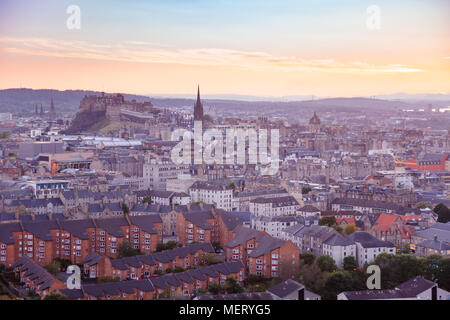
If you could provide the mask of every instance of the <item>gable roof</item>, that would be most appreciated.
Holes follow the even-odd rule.
[[[277,296],[278,297],[283,298],[305,287],[303,285],[291,279],[282,282],[269,288],[267,291]]]
[[[393,248],[395,247],[393,243],[387,241],[383,241],[376,238],[367,232],[361,231],[356,231],[347,237],[351,240],[358,243],[365,248],[371,248],[386,247]]]

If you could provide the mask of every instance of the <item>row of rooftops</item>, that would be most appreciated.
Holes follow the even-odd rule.
[[[340,205],[346,205],[371,208],[384,209],[396,211],[398,214],[415,213],[420,214],[420,209],[416,208],[409,208],[393,203],[388,202],[371,200],[352,198],[335,198],[331,203],[331,205],[335,204]]]
[[[393,243],[387,241],[383,241],[378,239],[367,232],[361,231],[357,231],[346,237],[338,233],[335,229],[326,226],[298,224],[287,228],[284,231],[296,237],[300,237],[307,236],[322,239],[323,243],[332,246],[346,246],[358,243],[365,248],[391,247],[395,247]]]
[[[129,294],[134,294],[138,290],[146,292],[150,292],[158,290],[165,290],[170,286],[181,287],[183,282],[191,284],[197,281],[206,281],[208,277],[215,278],[220,277],[220,274],[227,275],[238,273],[245,267],[241,262],[225,262],[204,267],[193,269],[178,273],[166,274],[160,277],[140,280],[133,280],[114,282],[99,284],[82,284],[81,289],[64,289],[60,291],[70,299],[77,299],[88,295],[96,297],[102,297],[106,295],[118,295],[122,292]]]
[[[136,226],[142,230],[150,234],[156,234],[154,223],[163,223],[159,215],[144,215],[142,216],[136,216],[92,219],[70,220],[61,221],[57,220],[43,221],[9,222],[0,224],[0,242],[7,244],[14,244],[13,232],[20,232],[24,231],[29,232],[38,238],[44,241],[49,241],[53,240],[50,230],[65,230],[81,240],[88,240],[89,236],[87,229],[91,228],[95,229],[100,228],[112,235],[118,237],[124,237],[121,227]]]
[[[260,204],[272,204],[272,207],[281,207],[294,206],[298,206],[299,204],[296,199],[292,196],[284,196],[282,197],[277,197],[267,198],[261,197],[250,201],[251,203]]]
[[[254,249],[249,255],[249,257],[257,258],[283,246],[286,242],[286,241],[270,236],[263,232],[252,229],[242,226],[238,226],[232,231],[235,233],[235,237],[224,245],[228,248],[233,248],[237,246],[245,244],[248,241],[254,238],[257,244]]]
[[[383,290],[375,290],[353,291],[342,292],[348,300],[376,300],[399,299],[408,299],[415,298],[422,293],[438,285],[434,282],[427,280],[422,277],[417,277],[403,283],[399,285],[393,289]]]
[[[32,283],[37,286],[41,290],[45,290],[51,287],[51,286],[57,279],[44,268],[32,260],[27,257],[21,257],[13,264],[13,268],[21,267],[17,270],[20,272],[26,272],[22,275],[30,280],[34,282]]]
[[[181,247],[177,247],[172,249],[159,252],[154,252],[147,255],[140,255],[115,259],[111,259],[112,266],[120,270],[128,270],[128,266],[137,268],[141,268],[144,265],[156,265],[156,261],[164,263],[174,261],[177,257],[184,258],[189,254],[194,254],[200,251],[203,251],[209,253],[215,253],[214,249],[210,243],[194,243]],[[93,252],[86,257],[83,261],[83,263],[89,266],[97,264],[102,258],[108,258],[97,253]]]

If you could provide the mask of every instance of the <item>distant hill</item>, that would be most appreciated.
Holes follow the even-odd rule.
[[[333,98],[305,100],[306,96],[291,96],[296,97],[303,101],[281,101],[283,97],[278,99],[279,101],[268,101],[266,96],[262,101],[248,101],[259,97],[247,96],[242,96],[243,100],[239,100],[240,95],[235,95],[236,99],[203,99],[206,114],[209,108],[213,108],[217,112],[231,114],[254,113],[272,115],[281,113],[285,115],[295,115],[299,112],[310,112],[311,110],[326,111],[352,112],[352,110],[396,110],[404,108],[414,108],[423,107],[430,103],[436,106],[442,107],[450,105],[450,100],[446,100],[441,96],[436,100],[417,101],[409,100],[390,100],[360,97],[350,98]],[[57,114],[63,113],[74,113],[78,111],[80,101],[86,95],[98,95],[102,92],[79,90],[67,90],[63,91],[46,89],[37,90],[29,89],[8,89],[0,91],[0,112],[11,112],[17,115],[32,115],[36,104],[44,106],[44,110],[48,111],[51,98],[53,97]],[[173,108],[190,107],[194,105],[194,98],[169,97],[123,94],[126,100],[151,101],[155,107],[164,108]],[[419,95],[418,99],[429,98],[433,95]],[[234,95],[226,95],[231,97]]]
[[[72,112],[74,113],[78,111],[80,100],[86,95],[101,94],[100,92],[79,90],[67,90],[63,91],[46,89],[37,90],[29,89],[8,89],[4,90],[0,90],[0,112],[11,112],[15,114],[24,115],[34,114],[35,104],[42,104],[44,108],[44,111],[48,111],[50,107],[50,101],[53,97],[55,108],[57,113],[66,112]],[[148,97],[144,96],[124,94],[126,100],[136,99],[138,101],[149,101]]]

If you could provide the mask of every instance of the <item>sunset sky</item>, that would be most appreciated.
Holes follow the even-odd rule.
[[[204,94],[236,94],[266,96],[308,95],[327,96],[362,96],[397,93],[450,93],[450,0],[357,1],[353,0],[220,0],[173,0],[127,1],[105,0],[0,0],[0,89],[23,87],[30,88],[81,89],[142,94],[194,94],[198,82]],[[67,28],[66,22],[70,15],[66,11],[69,5],[78,5],[81,13],[81,27],[78,31]],[[366,8],[376,4],[380,10],[380,30],[370,29],[366,23],[369,15]]]

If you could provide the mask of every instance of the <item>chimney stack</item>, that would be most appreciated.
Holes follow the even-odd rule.
[[[303,286],[302,288],[298,290],[298,300],[305,300],[304,297],[304,290],[305,290]]]

